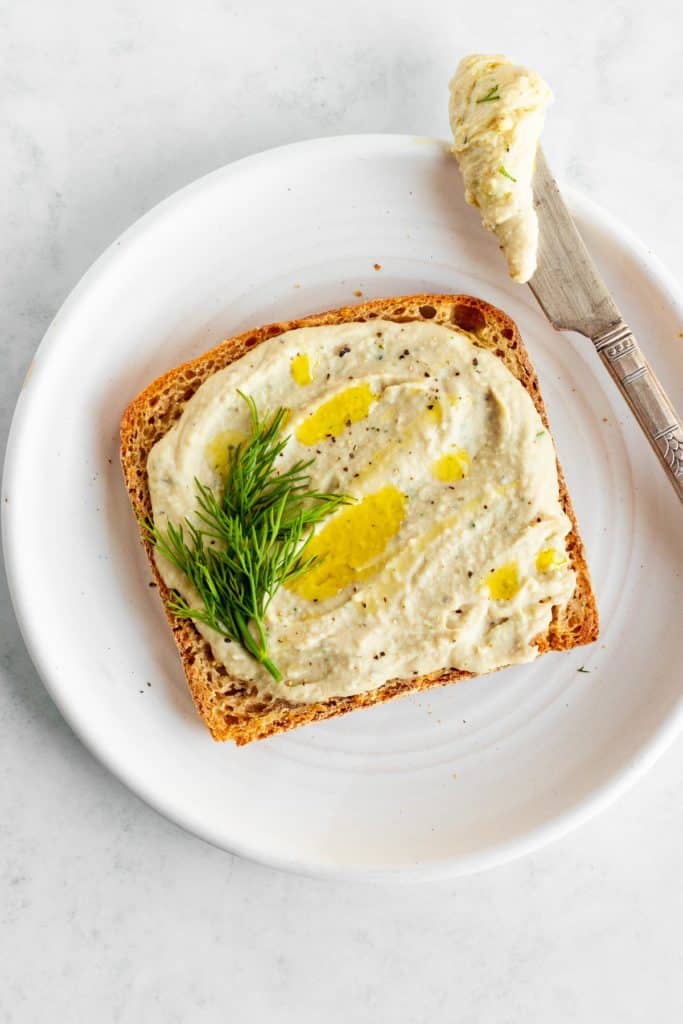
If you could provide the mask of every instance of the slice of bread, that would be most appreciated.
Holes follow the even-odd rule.
[[[272,324],[232,337],[198,358],[173,369],[149,385],[126,409],[121,425],[121,462],[131,502],[138,520],[151,515],[146,462],[151,449],[181,415],[184,405],[209,376],[267,339],[298,327],[365,321],[380,318],[402,322],[420,320],[455,326],[469,334],[475,344],[493,351],[528,391],[547,429],[547,418],[535,373],[515,323],[506,314],[482,300],[465,295],[422,295],[376,300],[292,321]],[[143,531],[142,538],[197,709],[215,740],[234,740],[238,745],[420,690],[451,683],[472,674],[464,671],[444,670],[417,678],[393,679],[368,692],[309,704],[291,703],[259,694],[253,685],[229,675],[191,621],[178,619],[166,608],[170,593],[157,570],[151,546]],[[574,593],[566,608],[555,607],[549,630],[535,640],[540,653],[565,650],[594,641],[598,634],[598,613],[578,528],[562,472],[558,462],[561,502],[573,526],[567,538],[567,551],[577,579]]]

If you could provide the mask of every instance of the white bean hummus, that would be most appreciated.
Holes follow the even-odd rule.
[[[532,183],[536,153],[547,107],[553,99],[551,90],[537,73],[516,65],[503,55],[473,55],[463,59],[450,83],[449,116],[454,139],[453,149],[464,179],[467,201],[479,209],[485,228],[495,232],[508,263],[511,277],[520,284],[529,281],[536,268],[538,241],[538,221],[533,205]]]
[[[220,491],[229,447],[249,432],[248,410],[237,389],[254,396],[262,416],[284,405],[292,412],[286,429],[291,436],[281,460],[283,468],[298,458],[314,458],[310,483],[322,491],[343,491],[356,499],[320,524],[310,546],[319,560],[307,574],[276,593],[266,619],[270,650],[285,678],[279,684],[237,644],[198,624],[215,656],[234,676],[253,681],[260,690],[300,703],[368,691],[393,678],[420,675],[451,667],[478,673],[533,659],[538,652],[533,641],[549,627],[553,605],[565,606],[576,585],[564,544],[571,524],[560,506],[554,446],[527,392],[499,359],[458,330],[426,322],[400,323],[377,321],[301,328],[270,339],[225,369],[212,375],[188,402],[179,420],[149,453],[148,472],[154,522],[161,529],[195,515],[195,478]],[[186,578],[157,554],[158,565],[165,582],[192,603],[198,600]]]

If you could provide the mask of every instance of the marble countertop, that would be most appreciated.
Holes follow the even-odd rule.
[[[17,632],[3,578],[0,641],[2,768],[0,775],[0,1020],[17,1024],[41,1020],[115,1022],[310,1021],[456,1021],[470,1024],[671,1021],[683,1015],[681,922],[683,915],[683,740],[677,743],[638,786],[598,819],[533,856],[487,873],[446,883],[398,888],[326,883],[280,874],[219,852],[171,825],[133,796],[83,749],[44,691]],[[0,427],[4,443],[15,398],[33,352],[62,301],[104,247],[149,207],[192,179],[235,158],[279,143],[326,134],[385,131],[446,135],[446,82],[458,58],[465,52],[498,48],[539,69],[558,94],[544,139],[556,173],[623,219],[680,277],[683,267],[678,228],[682,221],[683,11],[673,2],[595,4],[594,0],[554,6],[538,1],[465,5],[437,0],[421,5],[394,0],[280,3],[275,0],[199,0],[191,5],[120,0],[62,5],[26,0],[1,4],[0,317]]]

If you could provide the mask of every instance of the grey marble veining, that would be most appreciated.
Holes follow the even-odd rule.
[[[683,842],[683,743],[679,742],[632,792],[595,822],[532,857],[489,873],[438,885],[397,889],[324,883],[279,874],[221,853],[178,830],[137,800],[87,753],[60,717],[36,676],[16,629],[3,580],[0,639],[0,1020],[18,1024],[47,1020],[101,1022],[348,1021],[546,1022],[676,1020],[683,1012],[681,931]],[[206,0],[190,5],[116,0],[103,4],[0,1],[0,431],[4,440],[17,393],[33,352],[62,300],[105,246],[150,206],[195,177],[238,157],[276,144],[317,135],[370,131],[446,134],[446,82],[459,56],[471,50],[500,49],[540,69],[557,92],[543,143],[556,173],[624,219],[679,277],[683,271],[681,248],[683,140],[683,15],[679,4],[502,2],[410,4],[397,0],[343,3]]]

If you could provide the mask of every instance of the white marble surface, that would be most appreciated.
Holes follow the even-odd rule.
[[[382,888],[323,883],[286,876],[232,858],[186,835],[139,802],[84,751],[43,690],[16,631],[3,580],[1,589],[0,690],[0,1021],[110,1022],[316,1021],[487,1022],[672,1021],[683,1015],[681,922],[683,913],[683,741],[678,742],[640,785],[600,818],[535,856],[485,874],[428,887]],[[557,172],[624,219],[678,275],[682,274],[683,16],[679,3],[580,0],[562,5],[532,0],[465,5],[450,0],[280,4],[277,0],[172,2],[4,0],[0,4],[0,347],[0,426],[4,441],[15,397],[32,354],[60,303],[100,251],[145,210],[184,183],[230,160],[278,143],[325,134],[370,131],[446,134],[445,82],[460,54],[500,48],[544,72],[558,94],[544,140]]]

